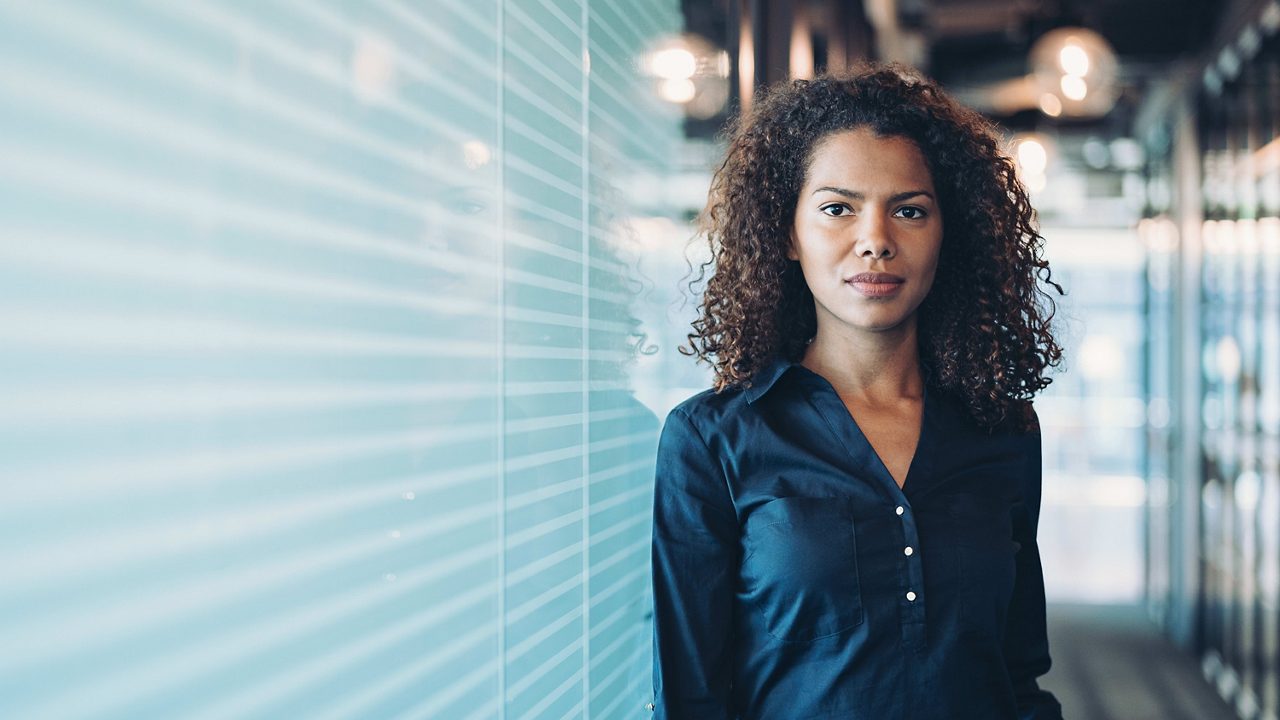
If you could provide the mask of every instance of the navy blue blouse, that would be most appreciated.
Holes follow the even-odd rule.
[[[755,376],[751,388],[701,392],[678,405],[666,418],[658,447],[652,544],[654,615],[654,711],[664,720],[1041,720],[1062,718],[1059,702],[1036,682],[1050,668],[1041,564],[1035,538],[1041,491],[1041,435],[998,426],[990,433],[973,423],[957,397],[926,388],[921,436],[903,488],[899,488],[829,382],[800,364],[778,360]]]

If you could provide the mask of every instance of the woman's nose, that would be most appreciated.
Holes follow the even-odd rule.
[[[885,257],[892,257],[894,253],[893,244],[889,234],[887,223],[882,219],[870,215],[864,217],[858,225],[857,232],[856,251],[859,256],[876,258]]]

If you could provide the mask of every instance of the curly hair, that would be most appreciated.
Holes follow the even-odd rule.
[[[913,141],[923,154],[937,190],[945,229],[934,283],[917,312],[919,353],[925,382],[961,397],[974,421],[989,428],[1009,418],[1023,429],[1034,425],[1031,397],[1050,383],[1046,369],[1059,363],[1063,354],[1050,329],[1056,305],[1039,280],[1064,293],[1062,286],[1052,280],[1034,212],[1011,159],[1001,149],[993,124],[950,98],[932,81],[900,65],[868,63],[846,74],[779,83],[766,90],[753,109],[729,121],[726,157],[715,173],[698,228],[712,252],[689,287],[704,279],[708,266],[714,265],[687,345],[678,350],[714,365],[716,393],[732,386],[749,386],[751,376],[779,355],[798,362],[817,329],[814,299],[797,263],[786,256],[800,190],[815,147],[826,135],[845,130],[868,127],[880,137],[900,137]]]

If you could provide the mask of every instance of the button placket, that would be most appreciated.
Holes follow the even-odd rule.
[[[903,538],[903,551],[906,574],[904,578],[905,582],[900,591],[905,601],[902,606],[903,626],[903,640],[910,648],[923,649],[925,641],[924,605],[921,601],[920,591],[923,586],[923,569],[916,552],[918,545],[917,530],[913,515],[907,511],[905,504],[896,504],[894,510],[901,523]]]

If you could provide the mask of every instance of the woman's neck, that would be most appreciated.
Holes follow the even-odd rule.
[[[915,327],[911,326],[897,330],[881,332],[859,332],[847,334],[823,333],[821,328],[806,350],[801,364],[827,379],[841,396],[861,398],[876,404],[910,398],[920,398],[924,392]]]

